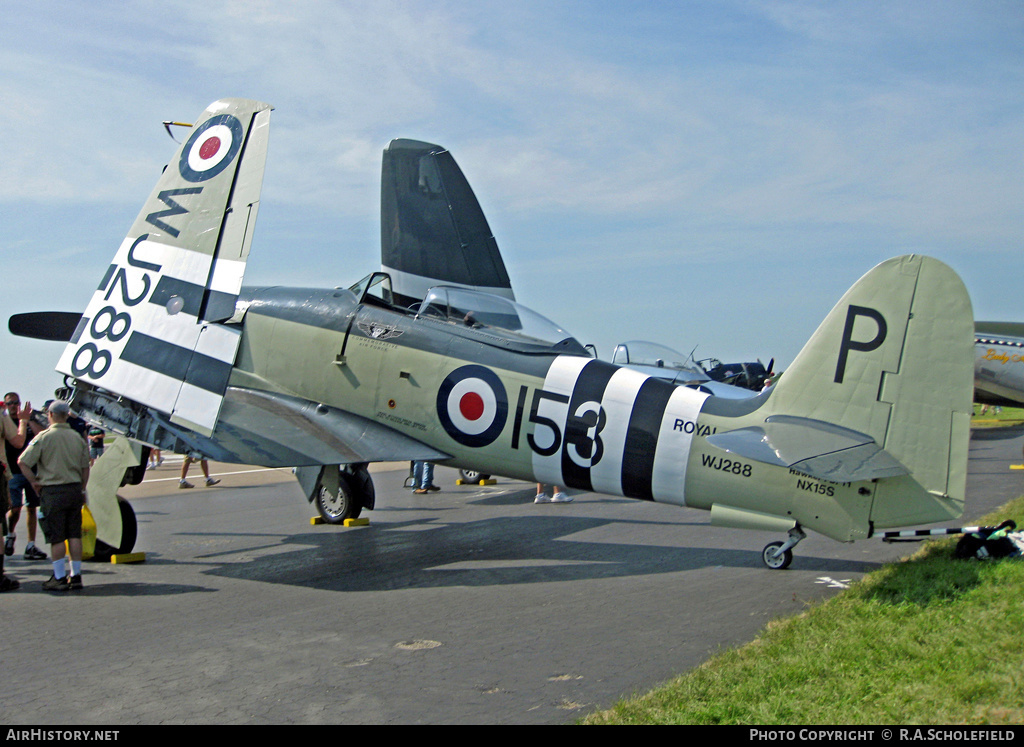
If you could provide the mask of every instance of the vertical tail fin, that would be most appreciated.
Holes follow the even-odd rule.
[[[867,435],[910,471],[908,476],[879,481],[872,510],[875,526],[895,526],[959,515],[964,501],[973,380],[973,320],[970,300],[961,279],[947,265],[928,257],[911,255],[884,261],[859,280],[838,303],[781,378],[765,406],[767,414],[776,413],[825,421]],[[915,482],[919,496],[898,501],[885,499]]]
[[[410,140],[398,139],[391,142],[383,154],[381,188],[381,238],[382,270],[391,274],[394,292],[403,305],[422,300],[430,286],[441,284],[468,287],[514,299],[508,275],[491,229],[471,187],[451,154],[441,146]]]
[[[239,341],[239,331],[215,323],[232,317],[251,243],[263,177],[271,107],[264,103],[240,99],[225,99],[214,103],[204,112],[164,172],[103,277],[56,369],[77,379],[170,414],[172,420],[209,436],[214,428]]]

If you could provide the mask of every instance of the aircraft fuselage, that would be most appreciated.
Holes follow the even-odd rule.
[[[716,503],[754,512],[769,499],[774,514],[798,518],[802,525],[844,540],[868,536],[873,489],[871,482],[831,482],[727,453],[705,442],[723,426],[727,430],[758,422],[757,409],[768,395],[734,402],[709,399],[706,394],[592,358],[572,339],[555,346],[510,340],[481,326],[471,327],[359,302],[348,290],[272,289],[249,294],[238,359],[228,385],[305,399],[376,422],[451,456],[447,463],[516,478],[625,497],[712,509]]]

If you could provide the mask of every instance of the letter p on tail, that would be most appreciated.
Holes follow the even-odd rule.
[[[928,256],[908,255],[883,262],[860,279],[832,310],[780,380],[766,405],[770,412],[820,420],[866,434],[908,470],[908,475],[878,480],[870,516],[876,528],[945,520],[962,514],[966,481],[966,467],[973,394],[974,323],[970,299],[960,278],[945,264]]]

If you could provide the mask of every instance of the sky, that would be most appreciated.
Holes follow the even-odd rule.
[[[727,361],[775,358],[783,370],[847,288],[879,261],[905,253],[927,253],[951,265],[965,279],[978,319],[1024,321],[1024,154],[1024,8],[1018,0],[924,1],[683,0],[642,2],[531,0],[312,2],[184,0],[64,3],[0,1],[0,248],[6,289],[0,302],[1,315],[44,310],[82,311],[176,145],[163,130],[162,120],[192,121],[214,100],[230,96],[263,100],[275,106],[259,216],[245,280],[250,285],[348,286],[380,265],[379,190],[381,152],[394,137],[424,140],[448,147],[471,183],[498,240],[518,300],[559,324],[607,359],[622,340],[645,339]],[[12,337],[4,324],[0,387],[42,404],[62,380],[53,370],[63,345]]]

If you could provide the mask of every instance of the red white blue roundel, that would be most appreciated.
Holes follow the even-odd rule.
[[[507,420],[508,404],[505,388],[497,375],[487,368],[477,365],[466,365],[455,370],[446,377],[438,390],[437,407],[439,418],[446,432],[460,444],[471,447],[481,447],[492,443],[501,433]]]
[[[207,180],[222,172],[233,160],[241,146],[243,139],[242,126],[238,119],[228,113],[210,118],[194,131],[183,147],[179,164],[179,171],[184,179],[190,182],[199,182]]]

